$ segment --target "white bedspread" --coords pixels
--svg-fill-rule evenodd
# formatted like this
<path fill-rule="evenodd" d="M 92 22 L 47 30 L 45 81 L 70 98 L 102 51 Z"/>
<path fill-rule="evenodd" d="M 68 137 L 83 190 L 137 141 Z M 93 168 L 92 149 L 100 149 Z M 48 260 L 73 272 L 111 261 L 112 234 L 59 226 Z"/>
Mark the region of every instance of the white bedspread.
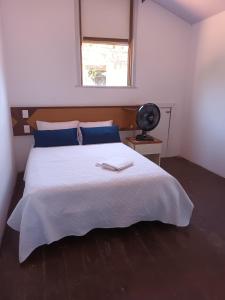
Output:
<path fill-rule="evenodd" d="M 23 262 L 31 253 L 37 247 L 44 244 L 49 244 L 66 236 L 73 235 L 80 236 L 95 228 L 127 227 L 134 223 L 141 221 L 155 220 L 180 226 L 188 225 L 192 214 L 193 204 L 177 180 L 158 166 L 128 147 L 120 143 L 109 144 L 44 148 L 35 148 L 31 150 L 28 161 L 25 178 L 25 187 L 24 194 L 8 220 L 8 225 L 20 232 L 19 261 Z M 114 156 L 122 157 L 133 162 L 133 166 L 120 172 L 113 172 L 96 166 L 97 162 L 109 159 Z"/>

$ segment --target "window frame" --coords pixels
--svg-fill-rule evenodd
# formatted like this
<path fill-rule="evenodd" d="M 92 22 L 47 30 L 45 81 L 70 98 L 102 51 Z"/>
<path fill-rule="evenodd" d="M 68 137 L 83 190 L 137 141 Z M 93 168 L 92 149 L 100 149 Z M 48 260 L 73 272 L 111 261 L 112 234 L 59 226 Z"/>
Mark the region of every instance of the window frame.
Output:
<path fill-rule="evenodd" d="M 83 42 L 111 44 L 117 44 L 119 45 L 124 44 L 128 45 L 128 55 L 127 76 L 127 85 L 125 86 L 120 85 L 118 86 L 91 86 L 91 87 L 104 88 L 116 88 L 114 87 L 123 88 L 128 88 L 133 86 L 133 51 L 134 43 L 133 45 L 134 31 L 134 0 L 129 0 L 130 2 L 130 6 L 129 27 L 129 35 L 128 39 L 113 38 L 93 37 L 83 36 L 82 33 L 82 8 L 81 1 L 83 0 L 79 0 L 78 2 L 79 8 L 79 30 L 80 46 L 79 44 L 80 50 L 80 78 L 81 86 L 84 87 L 90 87 L 89 85 L 84 85 L 83 82 L 83 67 L 82 46 Z"/>

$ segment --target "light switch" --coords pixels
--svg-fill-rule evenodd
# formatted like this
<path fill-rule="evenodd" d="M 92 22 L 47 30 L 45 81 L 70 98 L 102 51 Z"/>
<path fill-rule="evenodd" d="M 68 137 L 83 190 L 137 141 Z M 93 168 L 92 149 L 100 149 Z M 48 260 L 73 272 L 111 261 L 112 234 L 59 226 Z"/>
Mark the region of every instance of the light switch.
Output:
<path fill-rule="evenodd" d="M 24 133 L 29 134 L 30 132 L 30 126 L 28 125 L 24 125 Z"/>
<path fill-rule="evenodd" d="M 29 118 L 29 114 L 28 110 L 22 110 L 22 117 L 25 119 Z"/>

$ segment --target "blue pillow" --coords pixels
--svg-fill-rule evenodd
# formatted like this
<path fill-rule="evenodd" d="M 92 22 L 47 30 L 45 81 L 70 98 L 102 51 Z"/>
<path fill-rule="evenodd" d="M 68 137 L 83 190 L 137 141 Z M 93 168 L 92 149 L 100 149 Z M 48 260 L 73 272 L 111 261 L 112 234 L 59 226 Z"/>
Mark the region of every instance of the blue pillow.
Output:
<path fill-rule="evenodd" d="M 119 134 L 119 130 L 117 126 L 109 126 L 105 127 L 101 127 L 87 128 L 80 127 L 82 135 L 83 145 L 91 144 L 110 143 L 114 143 L 121 142 Z"/>
<path fill-rule="evenodd" d="M 35 143 L 34 147 L 51 147 L 60 146 L 77 145 L 79 144 L 77 138 L 77 130 L 78 129 L 74 128 L 72 129 L 52 130 L 40 130 L 34 131 L 34 135 Z"/>

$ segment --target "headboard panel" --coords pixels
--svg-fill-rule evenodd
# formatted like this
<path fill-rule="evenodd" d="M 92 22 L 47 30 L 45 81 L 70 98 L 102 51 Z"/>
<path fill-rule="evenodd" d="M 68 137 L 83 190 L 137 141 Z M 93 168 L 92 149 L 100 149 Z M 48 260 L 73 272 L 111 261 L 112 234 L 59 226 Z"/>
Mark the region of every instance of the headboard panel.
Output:
<path fill-rule="evenodd" d="M 36 122 L 37 120 L 53 122 L 68 121 L 74 120 L 85 121 L 98 121 L 113 120 L 115 124 L 119 126 L 120 130 L 132 130 L 137 129 L 136 124 L 136 112 L 139 106 L 92 106 L 88 107 L 87 106 L 83 107 L 11 107 L 12 123 L 14 136 L 18 136 L 31 135 L 36 127 Z"/>

